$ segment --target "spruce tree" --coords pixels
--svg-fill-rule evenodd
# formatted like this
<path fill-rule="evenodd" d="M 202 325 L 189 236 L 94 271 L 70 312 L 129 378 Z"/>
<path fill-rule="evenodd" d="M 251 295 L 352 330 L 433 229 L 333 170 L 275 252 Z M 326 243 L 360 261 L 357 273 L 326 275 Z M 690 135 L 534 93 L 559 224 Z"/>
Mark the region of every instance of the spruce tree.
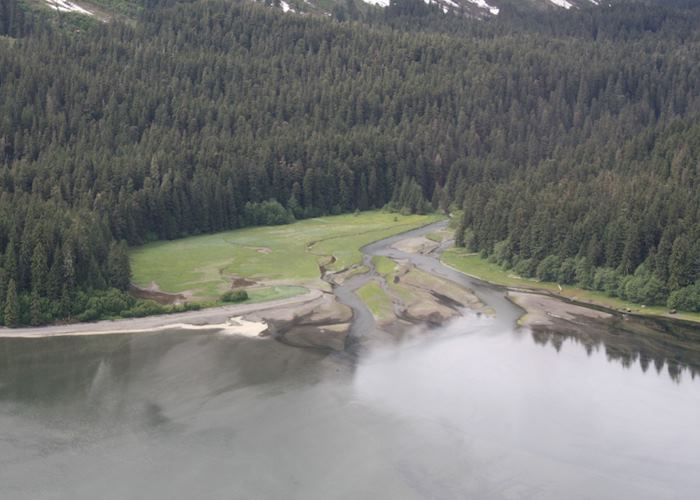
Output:
<path fill-rule="evenodd" d="M 42 315 L 40 298 L 38 293 L 36 290 L 31 293 L 30 314 L 30 324 L 33 326 L 38 326 L 42 324 Z"/>
<path fill-rule="evenodd" d="M 19 303 L 15 279 L 11 279 L 9 282 L 6 297 L 4 311 L 4 321 L 6 326 L 10 327 L 14 327 L 18 326 L 20 317 Z"/>

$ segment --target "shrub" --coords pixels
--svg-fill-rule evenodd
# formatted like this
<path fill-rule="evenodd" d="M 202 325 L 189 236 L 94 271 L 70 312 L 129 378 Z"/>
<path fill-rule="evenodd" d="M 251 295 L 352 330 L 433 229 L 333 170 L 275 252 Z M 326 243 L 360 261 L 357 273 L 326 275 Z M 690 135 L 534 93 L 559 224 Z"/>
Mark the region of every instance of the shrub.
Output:
<path fill-rule="evenodd" d="M 589 289 L 589 290 L 593 288 L 594 274 L 594 267 L 587 258 L 582 258 L 577 261 L 575 272 L 575 281 L 577 285 L 584 289 Z"/>
<path fill-rule="evenodd" d="M 593 286 L 594 290 L 603 291 L 612 296 L 618 296 L 621 277 L 619 272 L 611 268 L 600 268 L 596 270 L 593 281 Z"/>
<path fill-rule="evenodd" d="M 293 215 L 275 200 L 271 200 L 258 203 L 248 202 L 244 208 L 244 216 L 247 224 L 256 226 L 263 225 L 281 225 L 291 223 L 294 219 Z"/>
<path fill-rule="evenodd" d="M 463 240 L 464 248 L 468 251 L 472 252 L 476 251 L 474 243 L 475 236 L 473 230 L 469 228 L 466 228 L 463 233 Z"/>
<path fill-rule="evenodd" d="M 128 318 L 136 318 L 159 314 L 163 314 L 169 312 L 168 308 L 151 300 L 139 300 L 134 306 L 127 310 L 122 312 L 121 316 Z"/>
<path fill-rule="evenodd" d="M 180 304 L 171 306 L 169 313 L 176 313 L 190 311 L 196 311 L 201 309 L 201 305 L 198 303 L 192 303 L 187 302 Z"/>
<path fill-rule="evenodd" d="M 85 311 L 78 316 L 78 320 L 82 322 L 86 322 L 95 321 L 101 319 L 101 315 L 96 309 L 90 308 Z"/>
<path fill-rule="evenodd" d="M 248 300 L 249 296 L 245 290 L 232 290 L 224 293 L 220 298 L 222 302 L 232 303 L 241 302 Z"/>
<path fill-rule="evenodd" d="M 551 255 L 544 258 L 539 264 L 536 269 L 536 277 L 541 281 L 557 281 L 559 270 L 561 266 L 561 261 L 559 257 L 554 255 Z"/>
<path fill-rule="evenodd" d="M 667 294 L 665 287 L 657 277 L 650 275 L 636 275 L 624 278 L 620 287 L 620 296 L 636 303 L 653 304 L 664 304 Z"/>
<path fill-rule="evenodd" d="M 518 275 L 525 278 L 529 278 L 534 276 L 538 267 L 536 260 L 530 258 L 521 260 L 516 264 L 514 268 L 514 272 Z"/>
<path fill-rule="evenodd" d="M 663 283 L 651 272 L 646 264 L 641 264 L 635 271 L 634 275 L 630 276 L 626 276 L 620 280 L 619 293 L 621 297 L 637 303 L 652 304 L 661 304 L 665 303 L 668 295 L 667 290 Z"/>
<path fill-rule="evenodd" d="M 669 308 L 683 310 L 693 312 L 700 312 L 700 282 L 696 282 L 695 284 L 682 288 L 671 293 L 667 303 Z"/>
<path fill-rule="evenodd" d="M 557 282 L 563 284 L 573 284 L 576 280 L 576 273 L 577 261 L 572 258 L 568 258 L 563 260 L 558 271 L 557 276 Z"/>
<path fill-rule="evenodd" d="M 493 252 L 489 258 L 489 260 L 498 264 L 505 267 L 511 260 L 513 255 L 511 247 L 510 240 L 506 239 L 495 244 Z M 473 232 L 470 235 L 470 240 L 469 244 L 471 245 L 473 240 Z M 465 247 L 466 245 L 466 232 L 465 234 Z"/>
<path fill-rule="evenodd" d="M 84 322 L 89 321 L 94 321 L 109 317 L 122 316 L 124 312 L 128 310 L 137 304 L 137 299 L 131 296 L 127 293 L 113 288 L 106 290 L 94 291 L 90 294 L 80 291 L 73 296 L 70 306 L 72 314 L 79 320 Z M 48 304 L 46 308 L 46 317 L 48 318 L 60 316 Z"/>

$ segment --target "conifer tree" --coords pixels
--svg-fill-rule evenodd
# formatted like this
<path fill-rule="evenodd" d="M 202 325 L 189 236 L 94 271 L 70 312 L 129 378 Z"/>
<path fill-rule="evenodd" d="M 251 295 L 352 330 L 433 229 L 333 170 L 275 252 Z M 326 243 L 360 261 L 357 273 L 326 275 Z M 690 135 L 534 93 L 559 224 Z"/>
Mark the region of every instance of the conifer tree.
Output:
<path fill-rule="evenodd" d="M 4 324 L 9 327 L 14 327 L 18 326 L 20 318 L 19 302 L 17 292 L 15 279 L 11 279 L 9 282 L 6 297 L 4 309 Z"/>

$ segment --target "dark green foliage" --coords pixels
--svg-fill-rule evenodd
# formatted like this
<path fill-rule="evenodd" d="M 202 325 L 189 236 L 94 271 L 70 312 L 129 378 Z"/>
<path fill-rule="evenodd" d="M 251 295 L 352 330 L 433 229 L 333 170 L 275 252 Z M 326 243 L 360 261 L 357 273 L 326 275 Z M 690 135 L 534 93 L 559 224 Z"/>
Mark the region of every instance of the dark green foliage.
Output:
<path fill-rule="evenodd" d="M 168 314 L 200 309 L 198 305 L 194 304 L 170 305 L 162 305 L 150 300 L 137 299 L 125 292 L 113 288 L 102 291 L 96 291 L 89 294 L 80 292 L 74 298 L 76 310 L 82 311 L 76 318 L 81 321 L 93 321 L 110 318 L 122 318 L 143 317 L 158 314 Z"/>
<path fill-rule="evenodd" d="M 15 279 L 10 279 L 6 294 L 3 318 L 5 326 L 12 327 L 18 326 L 20 319 L 20 310 Z"/>
<path fill-rule="evenodd" d="M 557 273 L 556 281 L 561 284 L 574 284 L 576 281 L 576 271 L 578 263 L 576 259 L 571 258 L 567 258 L 562 261 Z"/>
<path fill-rule="evenodd" d="M 276 200 L 270 200 L 258 203 L 248 202 L 244 208 L 244 218 L 247 225 L 264 226 L 288 224 L 295 219 L 291 211 L 286 209 Z"/>
<path fill-rule="evenodd" d="M 30 325 L 35 326 L 41 325 L 43 322 L 43 317 L 41 303 L 41 299 L 37 291 L 33 291 L 31 294 L 30 311 Z"/>
<path fill-rule="evenodd" d="M 125 241 L 117 242 L 113 241 L 110 245 L 109 252 L 107 258 L 107 269 L 109 286 L 121 290 L 126 290 L 130 287 L 131 271 L 128 253 L 128 249 Z"/>
<path fill-rule="evenodd" d="M 126 318 L 139 317 L 143 317 L 153 315 L 168 313 L 168 308 L 150 300 L 142 300 L 127 310 L 121 312 L 121 316 Z"/>
<path fill-rule="evenodd" d="M 89 321 L 103 317 L 107 317 L 120 315 L 121 312 L 129 309 L 135 305 L 136 299 L 115 289 L 111 289 L 104 292 L 93 294 L 87 298 L 87 302 L 84 307 L 85 311 L 80 319 L 84 321 Z"/>
<path fill-rule="evenodd" d="M 537 267 L 535 276 L 542 281 L 557 281 L 561 264 L 562 266 L 561 259 L 555 255 L 549 255 L 540 262 Z"/>
<path fill-rule="evenodd" d="M 464 225 L 463 220 L 460 218 L 459 224 L 455 230 L 455 246 L 464 248 L 466 245 L 465 233 L 466 229 Z"/>
<path fill-rule="evenodd" d="M 46 282 L 48 275 L 47 256 L 46 249 L 40 241 L 34 248 L 31 264 L 31 288 L 37 295 L 44 295 L 46 290 Z"/>
<path fill-rule="evenodd" d="M 599 268 L 595 273 L 593 280 L 593 290 L 602 291 L 612 296 L 619 296 L 619 291 L 621 279 L 622 277 L 618 271 L 610 268 Z"/>
<path fill-rule="evenodd" d="M 244 290 L 232 290 L 224 293 L 220 298 L 221 302 L 229 302 L 233 303 L 238 302 L 243 302 L 249 299 L 248 293 Z"/>
<path fill-rule="evenodd" d="M 622 278 L 619 287 L 619 295 L 623 298 L 638 303 L 656 305 L 666 303 L 668 296 L 668 290 L 658 277 L 648 270 L 646 265 L 641 265 L 632 276 L 626 276 Z"/>
<path fill-rule="evenodd" d="M 432 210 L 431 204 L 427 202 L 421 187 L 414 178 L 404 178 L 403 182 L 395 188 L 393 197 L 389 204 L 389 208 L 400 212 L 404 214 L 424 214 Z"/>
<path fill-rule="evenodd" d="M 700 282 L 693 285 L 682 288 L 671 293 L 668 302 L 668 306 L 671 308 L 696 312 L 700 312 Z"/>
<path fill-rule="evenodd" d="M 584 289 L 593 289 L 594 275 L 595 270 L 592 265 L 590 259 L 583 257 L 577 260 L 575 271 L 575 276 L 574 283 Z"/>
<path fill-rule="evenodd" d="M 363 8 L 350 1 L 337 16 L 363 22 L 343 23 L 303 16 L 286 16 L 258 6 L 232 2 L 148 2 L 134 22 L 92 23 L 78 33 L 26 14 L 14 0 L 0 1 L 0 33 L 17 39 L 0 42 L 0 297 L 4 300 L 14 279 L 20 322 L 158 311 L 157 305 L 134 304 L 114 314 L 124 303 L 100 295 L 128 289 L 130 272 L 124 243 L 135 244 L 257 224 L 280 224 L 299 218 L 385 206 L 408 213 L 464 206 L 457 241 L 528 277 L 537 275 L 647 300 L 687 288 L 700 277 L 700 94 L 700 10 L 669 7 L 583 9 L 579 12 L 526 14 L 506 7 L 498 18 L 487 22 L 442 15 L 438 7 L 418 0 L 395 2 L 386 10 Z"/>
<path fill-rule="evenodd" d="M 532 258 L 524 259 L 517 262 L 517 263 L 514 267 L 514 271 L 516 274 L 525 278 L 530 278 L 535 276 L 538 268 L 538 264 L 536 260 Z"/>
<path fill-rule="evenodd" d="M 668 284 L 670 289 L 675 290 L 685 287 L 693 283 L 698 276 L 694 260 L 696 256 L 691 255 L 691 246 L 687 236 L 681 235 L 676 238 L 672 247 L 668 267 L 668 275 L 669 273 Z"/>

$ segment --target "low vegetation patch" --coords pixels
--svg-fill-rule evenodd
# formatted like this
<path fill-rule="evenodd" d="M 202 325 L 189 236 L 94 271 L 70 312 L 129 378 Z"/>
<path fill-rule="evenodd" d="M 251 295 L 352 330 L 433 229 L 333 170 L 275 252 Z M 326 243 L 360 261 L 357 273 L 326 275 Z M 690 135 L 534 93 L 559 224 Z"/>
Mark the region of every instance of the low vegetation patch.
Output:
<path fill-rule="evenodd" d="M 372 313 L 375 318 L 380 321 L 392 318 L 393 316 L 393 305 L 390 297 L 381 287 L 376 281 L 370 281 L 358 289 L 356 293 L 361 300 L 365 303 Z"/>
<path fill-rule="evenodd" d="M 173 305 L 163 305 L 151 300 L 138 299 L 125 292 L 114 289 L 101 291 L 88 295 L 84 293 L 78 293 L 72 307 L 76 314 L 74 318 L 81 322 L 96 321 L 106 319 L 135 318 L 161 314 L 168 314 L 200 309 L 200 304 L 188 303 Z"/>
<path fill-rule="evenodd" d="M 386 278 L 391 274 L 397 269 L 397 264 L 391 259 L 387 257 L 383 256 L 373 256 L 372 261 L 378 273 Z"/>
<path fill-rule="evenodd" d="M 224 293 L 220 298 L 221 301 L 225 303 L 235 303 L 247 301 L 249 297 L 248 294 L 245 290 L 232 290 Z"/>
<path fill-rule="evenodd" d="M 305 286 L 320 287 L 327 286 L 320 279 L 319 263 L 325 263 L 328 270 L 341 270 L 362 262 L 361 246 L 439 220 L 436 215 L 399 215 L 378 211 L 309 219 L 285 225 L 249 228 L 144 245 L 130 250 L 133 283 L 144 288 L 155 281 L 161 290 L 170 293 L 190 292 L 195 301 L 217 301 L 229 288 L 233 277 L 250 279 L 269 287 L 265 299 L 282 298 L 291 292 L 305 293 Z M 255 299 L 257 287 L 247 289 L 251 301 Z"/>

